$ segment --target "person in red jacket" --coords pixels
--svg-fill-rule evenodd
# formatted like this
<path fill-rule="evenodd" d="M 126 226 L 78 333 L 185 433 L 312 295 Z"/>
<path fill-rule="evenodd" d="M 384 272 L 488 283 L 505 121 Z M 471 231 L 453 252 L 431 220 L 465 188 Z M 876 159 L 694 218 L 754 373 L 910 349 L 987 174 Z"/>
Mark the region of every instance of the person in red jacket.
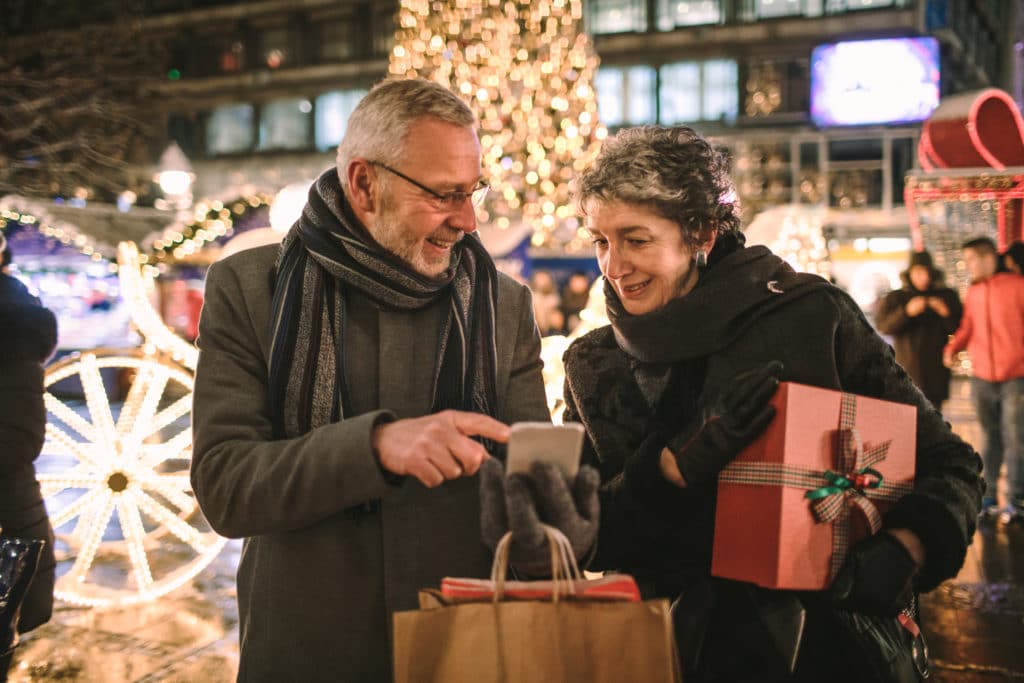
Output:
<path fill-rule="evenodd" d="M 996 500 L 996 487 L 1003 462 L 1007 465 L 1009 500 L 1001 518 L 1005 521 L 1024 520 L 1024 276 L 1007 272 L 998 272 L 999 259 L 995 243 L 986 236 L 968 241 L 962 245 L 964 261 L 972 281 L 966 296 L 962 322 L 944 351 L 944 362 L 951 366 L 955 354 L 966 348 L 970 356 L 973 372 L 971 383 L 973 400 L 984 435 L 982 454 L 987 491 L 983 503 L 983 514 L 994 515 L 999 513 Z"/>

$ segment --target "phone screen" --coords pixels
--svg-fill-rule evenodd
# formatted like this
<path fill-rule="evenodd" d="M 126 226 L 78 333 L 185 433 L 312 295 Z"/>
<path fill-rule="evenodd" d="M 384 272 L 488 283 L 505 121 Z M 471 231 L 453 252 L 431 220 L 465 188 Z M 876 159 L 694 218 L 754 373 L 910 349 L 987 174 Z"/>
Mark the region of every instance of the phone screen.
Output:
<path fill-rule="evenodd" d="M 522 422 L 511 425 L 506 470 L 508 474 L 519 472 L 528 472 L 531 464 L 536 461 L 552 463 L 560 468 L 570 479 L 575 477 L 579 467 L 585 430 L 580 423 L 570 423 L 559 425 L 541 422 Z"/>

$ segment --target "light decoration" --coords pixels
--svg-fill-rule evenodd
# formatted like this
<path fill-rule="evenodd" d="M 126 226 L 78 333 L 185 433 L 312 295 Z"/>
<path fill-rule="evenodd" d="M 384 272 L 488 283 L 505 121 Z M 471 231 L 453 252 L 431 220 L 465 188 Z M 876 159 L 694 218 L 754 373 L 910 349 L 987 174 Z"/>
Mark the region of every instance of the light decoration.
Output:
<path fill-rule="evenodd" d="M 202 201 L 195 205 L 191 219 L 187 221 L 177 221 L 167 226 L 160 235 L 149 243 L 149 253 L 141 256 L 142 263 L 151 266 L 170 261 L 181 260 L 197 253 L 208 243 L 223 237 L 231 237 L 234 233 L 234 222 L 253 210 L 265 207 L 272 203 L 272 196 L 261 194 L 254 194 L 226 202 L 215 200 Z"/>
<path fill-rule="evenodd" d="M 831 271 L 828 246 L 823 232 L 827 211 L 824 207 L 812 207 L 801 205 L 782 205 L 759 213 L 744 231 L 748 246 L 764 245 L 798 271 L 817 274 L 828 279 Z"/>
<path fill-rule="evenodd" d="M 948 285 L 958 289 L 962 297 L 970 283 L 959 245 L 969 239 L 988 235 L 1002 250 L 1015 239 L 1021 239 L 1021 218 L 1018 214 L 1024 198 L 1024 173 L 988 171 L 984 169 L 954 169 L 956 170 L 910 173 L 905 186 L 905 199 L 915 250 L 928 249 L 935 260 L 936 267 L 944 270 Z"/>
<path fill-rule="evenodd" d="M 121 292 L 129 311 L 130 318 L 146 341 L 146 348 L 152 351 L 156 349 L 164 350 L 175 361 L 190 369 L 195 369 L 198 359 L 198 351 L 196 347 L 179 336 L 170 328 L 165 325 L 160 315 L 150 303 L 149 294 L 154 288 L 155 268 L 142 266 L 142 259 L 134 243 L 122 242 L 118 247 L 119 261 L 118 272 Z"/>
<path fill-rule="evenodd" d="M 599 62 L 583 29 L 581 0 L 401 0 L 389 71 L 393 77 L 426 77 L 452 89 L 469 103 L 479 118 L 484 174 L 494 189 L 478 213 L 481 222 L 493 222 L 500 230 L 522 222 L 533 228 L 532 244 L 537 247 L 557 248 L 570 252 L 582 251 L 590 244 L 579 235 L 577 215 L 569 199 L 569 181 L 592 161 L 608 132 L 598 121 L 593 79 Z"/>
<path fill-rule="evenodd" d="M 180 424 L 191 408 L 192 375 L 183 368 L 156 353 L 96 350 L 68 357 L 47 369 L 46 388 L 75 375 L 84 389 L 88 418 L 49 391 L 44 396 L 49 416 L 43 453 L 75 463 L 62 472 L 37 474 L 57 538 L 59 566 L 71 565 L 57 580 L 54 593 L 60 600 L 83 606 L 102 607 L 148 602 L 181 586 L 209 564 L 226 542 L 205 524 L 191 491 L 188 474 L 191 434 L 189 423 Z M 119 414 L 115 417 L 102 380 L 103 370 L 134 371 L 134 378 Z M 162 575 L 156 575 L 150 554 L 172 552 L 188 558 L 183 567 L 175 565 Z M 122 538 L 111 540 L 109 527 L 116 514 Z M 126 569 L 120 569 L 116 558 L 123 558 Z"/>
<path fill-rule="evenodd" d="M 192 171 L 192 167 L 186 155 L 176 142 L 172 142 L 164 151 L 159 162 L 159 170 L 153 177 L 167 198 L 167 202 L 175 208 L 184 209 L 191 205 L 192 200 L 191 187 L 196 175 Z"/>
<path fill-rule="evenodd" d="M 591 331 L 609 323 L 603 290 L 604 278 L 598 277 L 591 286 L 586 308 L 580 312 L 580 322 L 570 335 L 554 335 L 543 337 L 541 355 L 544 366 L 542 372 L 548 406 L 553 422 L 557 424 L 562 423 L 562 415 L 565 409 L 564 392 L 565 377 L 563 355 L 573 341 Z"/>
<path fill-rule="evenodd" d="M 7 232 L 17 225 L 33 228 L 46 237 L 78 250 L 79 252 L 97 262 L 107 259 L 111 261 L 110 266 L 111 272 L 116 271 L 113 248 L 99 243 L 92 238 L 81 232 L 73 225 L 62 221 L 54 221 L 47 214 L 44 208 L 38 205 L 38 201 L 26 199 L 15 194 L 0 198 L 0 232 Z"/>
<path fill-rule="evenodd" d="M 289 184 L 283 188 L 276 194 L 270 207 L 269 216 L 270 226 L 276 233 L 286 234 L 296 221 L 300 218 L 308 197 L 310 189 L 314 181 L 309 179 L 308 181 Z"/>
<path fill-rule="evenodd" d="M 48 416 L 43 453 L 70 464 L 61 471 L 41 471 L 38 476 L 57 540 L 58 574 L 55 596 L 72 604 L 95 607 L 120 606 L 150 601 L 186 584 L 215 558 L 226 541 L 211 530 L 204 520 L 190 488 L 191 426 L 187 418 L 191 409 L 194 371 L 199 356 L 196 349 L 165 327 L 145 295 L 152 282 L 152 270 L 144 271 L 134 243 L 121 243 L 118 250 L 121 291 L 145 343 L 135 351 L 96 349 L 67 357 L 46 369 L 44 398 Z M 103 382 L 103 373 L 130 374 L 133 379 L 116 417 Z M 55 384 L 73 378 L 79 379 L 85 398 L 85 415 L 50 390 Z M 111 531 L 119 529 L 120 539 Z"/>

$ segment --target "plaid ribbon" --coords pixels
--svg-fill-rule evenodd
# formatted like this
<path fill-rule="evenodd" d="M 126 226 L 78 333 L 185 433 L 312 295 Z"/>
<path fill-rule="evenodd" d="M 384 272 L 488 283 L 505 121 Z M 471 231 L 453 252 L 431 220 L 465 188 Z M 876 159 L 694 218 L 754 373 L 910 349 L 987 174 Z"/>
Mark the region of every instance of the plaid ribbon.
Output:
<path fill-rule="evenodd" d="M 891 441 L 865 447 L 855 426 L 856 408 L 856 396 L 843 392 L 841 402 L 837 465 L 838 472 L 818 470 L 798 465 L 756 462 L 733 462 L 722 471 L 719 479 L 720 483 L 782 486 L 804 489 L 817 523 L 833 524 L 833 548 L 829 578 L 834 578 L 845 560 L 850 545 L 850 514 L 853 509 L 861 510 L 874 535 L 882 526 L 881 515 L 871 499 L 893 502 L 912 491 L 911 484 L 885 482 L 881 474 L 872 467 L 886 459 Z"/>

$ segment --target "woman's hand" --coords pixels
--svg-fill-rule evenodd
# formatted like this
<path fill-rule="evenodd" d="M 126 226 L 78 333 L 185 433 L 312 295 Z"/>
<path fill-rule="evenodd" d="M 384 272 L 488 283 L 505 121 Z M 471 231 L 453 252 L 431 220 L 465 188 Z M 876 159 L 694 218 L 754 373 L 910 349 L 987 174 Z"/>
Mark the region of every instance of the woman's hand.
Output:
<path fill-rule="evenodd" d="M 686 482 L 682 476 L 676 461 L 676 457 L 674 453 L 666 447 L 661 452 L 659 466 L 662 476 L 669 482 L 681 488 L 686 487 Z"/>
<path fill-rule="evenodd" d="M 944 301 L 938 297 L 928 297 L 928 306 L 933 310 L 941 317 L 945 318 L 949 317 L 950 312 Z"/>
<path fill-rule="evenodd" d="M 665 450 L 661 453 L 660 471 L 667 480 L 679 486 L 699 485 L 714 480 L 722 469 L 766 428 L 775 415 L 775 408 L 769 403 L 779 384 L 779 376 L 783 368 L 781 362 L 773 361 L 755 369 L 742 373 L 729 382 L 728 387 L 713 405 L 703 411 L 703 418 L 678 434 L 669 441 L 667 449 L 675 459 L 675 472 L 666 462 Z"/>
<path fill-rule="evenodd" d="M 574 479 L 569 480 L 558 467 L 549 463 L 534 462 L 528 475 L 520 472 L 507 477 L 501 462 L 492 457 L 484 462 L 480 470 L 481 528 L 484 543 L 493 551 L 504 534 L 512 531 L 510 562 L 519 570 L 532 576 L 550 575 L 551 552 L 542 524 L 552 526 L 563 532 L 568 539 L 578 560 L 582 560 L 593 547 L 596 540 L 600 516 L 598 492 L 601 477 L 595 468 L 583 464 Z"/>
<path fill-rule="evenodd" d="M 926 298 L 923 296 L 915 296 L 909 300 L 905 306 L 905 313 L 911 317 L 916 317 L 922 314 L 926 308 L 927 302 Z"/>
<path fill-rule="evenodd" d="M 913 590 L 914 580 L 924 561 L 924 549 L 919 538 L 912 532 L 906 529 L 893 529 L 880 532 L 861 542 L 853 549 L 830 588 L 831 595 L 844 608 L 868 614 L 894 616 L 909 603 Z"/>

